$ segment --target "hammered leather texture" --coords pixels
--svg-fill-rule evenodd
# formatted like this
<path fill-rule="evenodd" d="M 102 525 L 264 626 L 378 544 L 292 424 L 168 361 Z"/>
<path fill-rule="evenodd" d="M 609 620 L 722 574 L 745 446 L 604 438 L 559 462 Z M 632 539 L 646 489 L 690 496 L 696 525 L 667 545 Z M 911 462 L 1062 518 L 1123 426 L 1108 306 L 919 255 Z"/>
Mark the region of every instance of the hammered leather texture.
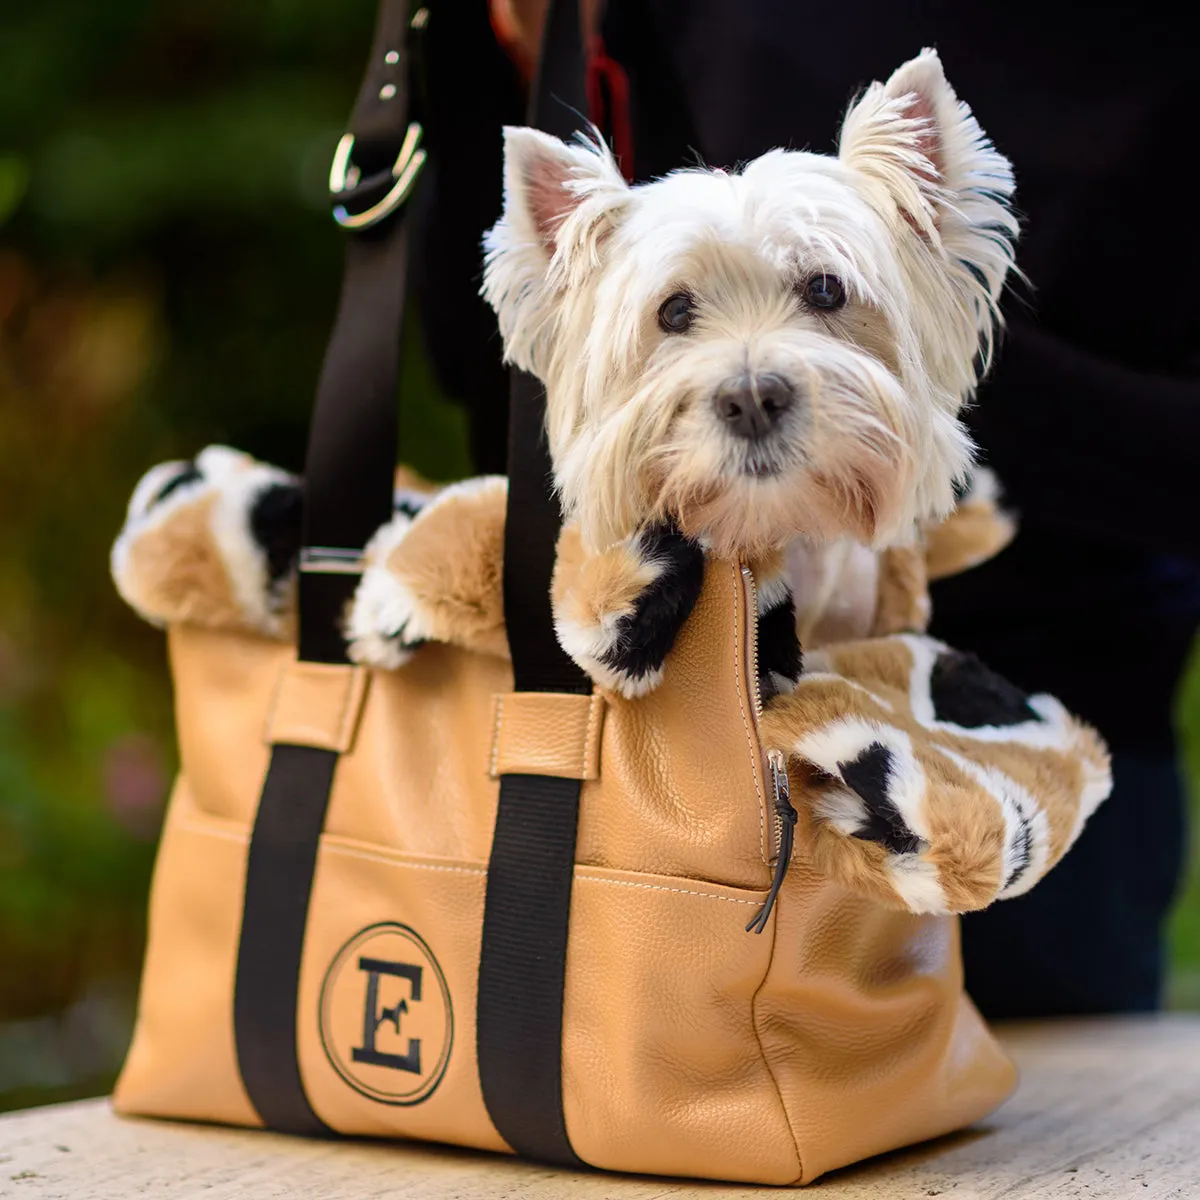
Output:
<path fill-rule="evenodd" d="M 586 780 L 599 778 L 599 754 L 606 706 L 604 697 L 598 694 L 584 696 L 567 693 L 508 692 L 495 696 L 495 722 L 489 772 L 494 778 L 506 774 L 532 774 Z"/>
<path fill-rule="evenodd" d="M 744 932 L 769 887 L 774 842 L 758 744 L 749 584 L 736 564 L 712 562 L 700 601 L 669 660 L 661 688 L 641 700 L 604 695 L 597 775 L 584 775 L 567 964 L 563 1044 L 564 1111 L 571 1143 L 584 1162 L 614 1170 L 780 1184 L 808 1181 L 835 1167 L 968 1124 L 992 1110 L 1013 1088 L 1014 1074 L 964 994 L 955 921 L 884 911 L 815 873 L 800 843 L 766 933 Z M 487 861 L 500 781 L 492 774 L 497 737 L 496 697 L 511 692 L 510 667 L 500 659 L 429 644 L 397 671 L 372 673 L 350 748 L 338 764 L 314 881 L 299 989 L 297 1036 L 303 1085 L 319 1118 L 344 1134 L 430 1139 L 493 1150 L 506 1150 L 483 1105 L 475 1059 L 475 1001 Z M 258 1125 L 237 1073 L 232 1001 L 247 846 L 269 756 L 262 733 L 296 650 L 254 637 L 179 627 L 169 631 L 182 768 L 160 846 L 151 900 L 148 947 L 135 1037 L 114 1098 L 120 1112 Z M 364 1028 L 362 955 L 354 948 L 376 928 L 417 939 L 427 952 L 424 991 L 403 1009 L 389 997 L 375 1034 Z M 350 1061 L 373 1038 L 397 1054 L 419 1034 L 431 1091 L 410 1102 L 377 1094 L 400 1074 Z M 576 699 L 560 724 L 521 723 L 520 762 L 576 760 L 587 697 Z M 320 687 L 313 725 L 339 737 L 347 683 L 331 675 Z M 433 981 L 434 961 L 444 982 L 444 1006 Z"/>

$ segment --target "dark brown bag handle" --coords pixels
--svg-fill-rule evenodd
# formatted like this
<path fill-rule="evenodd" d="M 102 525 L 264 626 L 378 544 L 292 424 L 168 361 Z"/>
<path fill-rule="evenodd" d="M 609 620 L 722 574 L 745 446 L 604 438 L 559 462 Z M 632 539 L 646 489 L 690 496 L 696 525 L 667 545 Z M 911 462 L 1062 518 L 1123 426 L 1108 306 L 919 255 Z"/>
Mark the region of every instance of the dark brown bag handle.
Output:
<path fill-rule="evenodd" d="M 477 1054 L 482 1093 L 490 1117 L 505 1141 L 521 1154 L 558 1165 L 581 1167 L 566 1130 L 562 1096 L 562 1023 L 570 908 L 581 784 L 578 779 L 514 774 L 502 776 L 487 881 L 476 1010 Z M 540 381 L 522 371 L 512 372 L 509 424 L 509 485 L 504 556 L 504 606 L 516 691 L 591 693 L 592 681 L 562 650 L 555 637 L 551 608 L 551 580 L 561 516 L 554 488 L 545 428 L 545 393 Z M 585 124 L 585 72 L 578 0 L 550 0 L 527 123 L 568 140 Z"/>
<path fill-rule="evenodd" d="M 407 0 L 381 0 L 369 63 L 345 134 L 341 140 L 331 174 L 334 214 L 347 233 L 344 272 L 339 306 L 320 376 L 310 426 L 305 468 L 305 498 L 299 593 L 299 652 L 302 660 L 346 662 L 340 616 L 357 582 L 361 550 L 371 535 L 391 517 L 398 430 L 398 356 L 406 290 L 406 199 L 424 160 L 419 122 L 412 120 L 408 67 L 410 38 L 419 37 L 423 22 L 410 26 Z"/>
<path fill-rule="evenodd" d="M 348 232 L 342 295 L 316 394 L 305 469 L 305 509 L 299 583 L 299 657 L 312 662 L 346 663 L 340 617 L 361 572 L 361 548 L 392 513 L 397 424 L 398 347 L 405 295 L 404 201 L 421 166 L 420 125 L 412 121 L 406 68 L 410 24 L 419 33 L 429 13 L 419 9 L 410 23 L 405 0 L 381 0 L 370 63 L 333 170 L 335 216 Z M 479 1071 L 485 1102 L 498 1131 L 515 1150 L 556 1163 L 581 1165 L 566 1134 L 562 1103 L 561 1031 L 567 937 L 580 781 L 508 774 L 502 778 L 485 907 L 477 1018 Z M 248 1096 L 267 1127 L 294 1133 L 329 1134 L 306 1096 L 297 1056 L 297 1000 L 312 879 L 338 756 L 333 750 L 280 743 L 273 746 L 249 848 L 234 997 L 234 1032 L 239 1068 Z M 560 519 L 544 432 L 544 393 L 535 378 L 515 372 L 510 413 L 508 531 L 505 544 L 504 595 L 516 689 L 587 693 L 592 683 L 558 647 L 550 613 L 550 583 Z M 583 51 L 576 5 L 565 0 L 550 5 L 530 120 L 567 137 L 583 122 Z"/>
<path fill-rule="evenodd" d="M 407 72 L 410 29 L 406 0 L 381 0 L 368 68 L 334 166 L 334 216 L 349 231 L 341 298 L 320 378 L 309 437 L 299 588 L 299 656 L 307 661 L 346 663 L 339 617 L 358 579 L 362 546 L 391 515 L 397 434 L 397 381 L 399 339 L 405 294 L 405 238 L 402 204 L 423 159 L 418 147 L 419 127 L 410 126 Z M 312 745 L 273 744 L 249 846 L 233 1003 L 234 1036 L 239 1070 L 248 1097 L 267 1127 L 291 1133 L 326 1136 L 332 1132 L 315 1113 L 304 1089 L 297 1052 L 297 999 L 312 881 L 338 754 Z"/>

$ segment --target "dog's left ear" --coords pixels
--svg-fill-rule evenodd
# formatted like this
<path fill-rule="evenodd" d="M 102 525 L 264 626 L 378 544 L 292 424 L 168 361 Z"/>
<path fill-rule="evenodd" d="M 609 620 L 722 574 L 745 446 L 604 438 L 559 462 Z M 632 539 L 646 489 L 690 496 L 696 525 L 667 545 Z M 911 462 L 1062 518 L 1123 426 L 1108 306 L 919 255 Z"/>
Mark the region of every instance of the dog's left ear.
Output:
<path fill-rule="evenodd" d="M 885 84 L 873 83 L 848 111 L 840 133 L 840 159 L 887 192 L 899 215 L 928 242 L 939 245 L 985 272 L 989 292 L 995 296 L 1012 261 L 1012 243 L 1019 229 L 1009 206 L 1015 183 L 1010 162 L 996 150 L 967 105 L 959 100 L 946 78 L 938 53 L 928 48 L 899 68 Z"/>
<path fill-rule="evenodd" d="M 612 231 L 631 193 L 602 138 L 570 144 L 530 128 L 508 127 L 505 131 L 504 212 L 485 238 L 484 296 L 498 314 L 508 360 L 536 373 L 553 321 L 556 295 L 578 284 L 599 263 L 605 238 Z"/>
<path fill-rule="evenodd" d="M 947 314 L 956 313 L 961 319 L 949 326 L 940 314 L 937 326 L 926 331 L 931 341 L 944 347 L 951 331 L 958 330 L 960 377 L 945 381 L 952 392 L 964 396 L 976 383 L 978 366 L 990 363 L 995 330 L 1000 321 L 999 300 L 1007 275 L 1014 265 L 1014 243 L 1020 227 L 1011 209 L 1014 180 L 1011 164 L 992 144 L 966 104 L 960 101 L 946 79 L 938 54 L 928 49 L 899 68 L 885 84 L 873 83 L 847 113 L 840 136 L 840 160 L 854 171 L 864 192 L 885 220 L 893 221 L 898 235 L 916 237 L 933 254 L 909 258 L 928 280 L 931 265 L 949 286 Z"/>

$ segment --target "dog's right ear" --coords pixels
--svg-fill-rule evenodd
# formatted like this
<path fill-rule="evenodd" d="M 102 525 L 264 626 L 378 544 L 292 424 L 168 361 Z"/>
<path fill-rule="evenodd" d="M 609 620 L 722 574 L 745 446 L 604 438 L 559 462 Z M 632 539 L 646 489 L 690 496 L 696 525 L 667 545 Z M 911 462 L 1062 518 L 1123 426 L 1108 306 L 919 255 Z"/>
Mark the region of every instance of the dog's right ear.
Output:
<path fill-rule="evenodd" d="M 483 295 L 498 315 L 507 360 L 539 375 L 556 317 L 558 299 L 566 289 L 579 286 L 600 263 L 604 241 L 614 228 L 631 194 L 612 156 L 597 133 L 594 140 L 568 144 L 531 128 L 505 128 L 504 214 L 485 237 L 485 265 Z"/>
<path fill-rule="evenodd" d="M 554 256 L 561 243 L 592 242 L 623 204 L 628 189 L 612 156 L 600 137 L 572 145 L 525 126 L 504 128 L 505 167 L 503 224 L 509 224 L 514 232 L 543 247 L 549 259 Z M 566 228 L 573 215 L 580 219 L 570 222 L 574 229 Z"/>

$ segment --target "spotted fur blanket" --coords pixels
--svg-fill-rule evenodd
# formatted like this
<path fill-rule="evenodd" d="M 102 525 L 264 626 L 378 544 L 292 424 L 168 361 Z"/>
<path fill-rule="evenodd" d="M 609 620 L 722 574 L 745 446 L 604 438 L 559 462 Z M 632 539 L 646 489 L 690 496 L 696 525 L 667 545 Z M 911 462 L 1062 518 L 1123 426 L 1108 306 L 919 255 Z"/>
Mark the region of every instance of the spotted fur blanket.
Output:
<path fill-rule="evenodd" d="M 1027 891 L 1061 858 L 1111 787 L 1107 751 L 1098 736 L 1048 695 L 1028 696 L 977 661 L 923 634 L 929 607 L 925 581 L 981 562 L 1007 543 L 1014 529 L 996 503 L 994 486 L 983 476 L 965 496 L 956 514 L 909 545 L 874 555 L 848 548 L 807 559 L 758 563 L 760 644 L 765 647 L 763 740 L 786 755 L 803 836 L 819 869 L 880 903 L 917 912 L 967 912 Z M 112 555 L 113 580 L 128 603 L 154 624 L 188 623 L 293 639 L 301 496 L 296 478 L 225 447 L 210 447 L 190 462 L 162 463 L 140 481 Z M 400 669 L 425 640 L 443 640 L 487 654 L 507 655 L 501 583 L 505 480 L 491 477 L 437 490 L 404 471 L 397 479 L 395 514 L 367 548 L 363 576 L 345 620 L 353 658 L 380 669 Z M 583 556 L 569 526 L 561 536 L 553 599 L 559 640 L 601 686 L 633 698 L 656 686 L 656 670 L 630 666 L 635 649 L 656 644 L 659 664 L 671 645 L 654 623 L 687 618 L 683 581 L 695 574 L 694 551 L 672 540 L 671 531 L 640 537 L 601 556 Z M 789 649 L 799 631 L 804 643 L 804 662 Z"/>

